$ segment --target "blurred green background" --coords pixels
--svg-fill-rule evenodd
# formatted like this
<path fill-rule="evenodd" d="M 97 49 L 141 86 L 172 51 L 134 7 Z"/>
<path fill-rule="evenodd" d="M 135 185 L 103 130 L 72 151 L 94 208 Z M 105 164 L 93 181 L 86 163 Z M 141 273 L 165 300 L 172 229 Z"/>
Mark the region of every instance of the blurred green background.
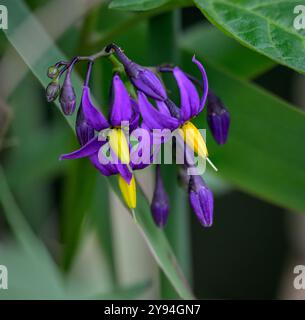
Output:
<path fill-rule="evenodd" d="M 305 97 L 303 92 L 305 64 L 284 66 L 278 57 L 271 59 L 244 46 L 228 35 L 225 26 L 215 23 L 222 31 L 213 26 L 206 18 L 210 12 L 204 16 L 191 1 L 160 1 L 160 7 L 139 11 L 133 7 L 120 10 L 108 8 L 110 1 L 96 0 L 26 0 L 0 1 L 7 6 L 9 13 L 9 30 L 0 33 L 0 158 L 0 265 L 7 265 L 9 276 L 9 290 L 0 290 L 0 299 L 129 299 L 190 298 L 191 294 L 176 274 L 171 272 L 175 266 L 167 256 L 167 249 L 174 253 L 197 298 L 236 298 L 248 299 L 303 298 L 305 294 L 293 288 L 293 266 L 305 263 L 305 251 L 303 237 L 305 220 L 301 212 L 305 212 L 305 152 L 303 147 L 305 132 L 305 119 L 302 109 L 305 105 Z M 155 231 L 144 197 L 140 198 L 138 216 L 143 218 L 136 227 L 113 189 L 114 181 L 107 183 L 85 159 L 68 162 L 57 161 L 60 154 L 74 149 L 77 145 L 74 133 L 54 104 L 46 104 L 44 88 L 48 82 L 46 71 L 48 66 L 66 57 L 97 52 L 110 41 L 119 44 L 132 59 L 145 66 L 173 61 L 189 72 L 196 73 L 190 61 L 192 54 L 196 54 L 206 67 L 211 87 L 224 101 L 232 115 L 232 126 L 228 144 L 223 147 L 216 146 L 208 132 L 207 140 L 211 157 L 219 169 L 219 175 L 209 171 L 204 176 L 215 195 L 214 226 L 204 230 L 188 206 L 186 192 L 179 186 L 175 176 L 175 168 L 163 167 L 164 180 L 172 202 L 169 221 L 164 231 Z M 107 61 L 95 62 L 91 85 L 95 99 L 107 110 L 111 68 Z M 153 169 L 147 168 L 137 176 L 150 198 L 153 190 Z M 85 70 L 80 67 L 74 81 L 84 77 Z M 196 122 L 203 128 L 207 127 L 203 114 Z M 152 244 L 152 254 L 147 243 Z"/>

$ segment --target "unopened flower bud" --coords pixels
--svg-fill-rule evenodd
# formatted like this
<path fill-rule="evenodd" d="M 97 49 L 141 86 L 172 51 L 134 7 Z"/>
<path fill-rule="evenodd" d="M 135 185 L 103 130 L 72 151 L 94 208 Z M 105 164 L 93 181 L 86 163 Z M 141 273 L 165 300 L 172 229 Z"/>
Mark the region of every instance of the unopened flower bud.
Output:
<path fill-rule="evenodd" d="M 49 83 L 46 89 L 46 97 L 48 102 L 52 102 L 53 101 L 58 97 L 60 90 L 60 85 L 58 81 L 53 81 Z"/>
<path fill-rule="evenodd" d="M 209 91 L 208 95 L 207 114 L 207 120 L 209 127 L 216 142 L 221 145 L 226 143 L 228 136 L 229 129 L 230 123 L 230 116 L 229 112 L 226 108 L 223 103 L 216 95 Z"/>
<path fill-rule="evenodd" d="M 208 188 L 203 179 L 200 175 L 194 175 L 190 176 L 189 183 L 189 201 L 192 208 L 200 222 L 203 226 L 208 227 L 212 226 L 213 220 L 213 214 L 214 204 L 213 195 L 210 189 Z"/>
<path fill-rule="evenodd" d="M 72 115 L 75 109 L 76 105 L 76 95 L 73 87 L 72 84 L 69 71 L 68 70 L 60 95 L 60 102 L 62 110 L 65 115 Z"/>
<path fill-rule="evenodd" d="M 59 74 L 59 70 L 58 68 L 54 66 L 50 66 L 47 71 L 47 76 L 52 79 L 53 79 L 57 78 Z"/>
<path fill-rule="evenodd" d="M 168 196 L 164 187 L 161 175 L 160 169 L 160 165 L 156 165 L 156 180 L 154 193 L 151 205 L 151 210 L 153 218 L 155 222 L 158 227 L 164 227 L 168 219 L 169 211 L 169 201 Z"/>

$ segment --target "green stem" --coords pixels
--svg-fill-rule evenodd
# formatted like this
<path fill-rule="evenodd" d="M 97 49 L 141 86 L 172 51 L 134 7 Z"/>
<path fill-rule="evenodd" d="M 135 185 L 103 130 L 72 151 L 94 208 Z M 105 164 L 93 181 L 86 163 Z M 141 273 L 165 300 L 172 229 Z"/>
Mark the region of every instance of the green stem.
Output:
<path fill-rule="evenodd" d="M 162 165 L 162 175 L 164 179 L 165 187 L 169 194 L 171 205 L 169 220 L 165 230 L 170 243 L 184 272 L 188 279 L 190 279 L 191 269 L 190 249 L 189 226 L 189 217 L 187 211 L 186 195 L 184 191 L 179 188 L 176 180 L 177 170 L 176 166 L 168 166 Z M 149 36 L 151 63 L 155 65 L 166 63 L 174 63 L 178 64 L 180 57 L 177 42 L 177 38 L 180 26 L 180 11 L 172 11 L 153 17 L 149 20 Z M 177 298 L 177 294 L 165 276 L 161 274 L 161 298 Z M 174 95 L 177 93 L 177 87 L 170 74 L 168 87 Z"/>

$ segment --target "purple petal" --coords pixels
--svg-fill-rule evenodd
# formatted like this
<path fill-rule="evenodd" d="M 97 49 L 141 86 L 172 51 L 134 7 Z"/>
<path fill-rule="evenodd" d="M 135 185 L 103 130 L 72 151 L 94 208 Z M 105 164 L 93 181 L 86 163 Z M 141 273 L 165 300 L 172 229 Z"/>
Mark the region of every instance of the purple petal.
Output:
<path fill-rule="evenodd" d="M 156 100 L 156 104 L 159 111 L 163 114 L 168 115 L 166 116 L 171 116 L 171 114 L 165 102 Z"/>
<path fill-rule="evenodd" d="M 138 103 L 133 99 L 131 99 L 131 101 L 133 112 L 130 122 L 130 127 L 129 125 L 130 132 L 131 132 L 137 128 L 138 128 L 139 124 L 140 115 L 139 110 Z"/>
<path fill-rule="evenodd" d="M 199 69 L 202 74 L 203 82 L 203 94 L 201 99 L 199 108 L 196 113 L 197 114 L 199 114 L 203 109 L 206 102 L 208 91 L 208 79 L 204 68 L 202 64 L 197 60 L 196 61 L 195 54 L 192 59 L 192 63 L 193 62 L 197 65 Z"/>
<path fill-rule="evenodd" d="M 98 152 L 103 143 L 104 142 L 98 141 L 98 137 L 95 137 L 92 139 L 86 144 L 79 149 L 71 153 L 62 155 L 60 156 L 60 160 L 67 159 L 75 159 L 79 158 L 88 157 L 92 155 L 97 152 Z"/>
<path fill-rule="evenodd" d="M 155 108 L 153 106 L 142 92 L 138 92 L 138 100 L 140 112 L 142 116 L 143 120 L 148 128 L 152 130 L 155 129 L 163 129 L 167 128 L 172 130 L 176 129 L 179 125 L 179 123 L 177 119 L 162 113 Z"/>
<path fill-rule="evenodd" d="M 138 69 L 135 77 L 130 77 L 131 81 L 136 88 L 150 97 L 157 100 L 166 100 L 167 97 L 166 92 L 160 80 L 153 72 L 146 68 L 143 68 L 139 67 Z"/>
<path fill-rule="evenodd" d="M 91 125 L 96 131 L 100 131 L 104 129 L 109 127 L 109 124 L 103 115 L 93 104 L 91 100 L 90 92 L 90 88 L 86 86 L 83 87 L 82 104 L 84 116 L 89 125 Z"/>
<path fill-rule="evenodd" d="M 116 174 L 120 173 L 119 172 L 116 166 L 116 165 L 110 163 L 108 164 L 101 164 L 98 159 L 98 155 L 97 153 L 91 156 L 90 155 L 90 160 L 95 167 L 95 168 L 99 170 L 102 175 L 106 176 L 110 176 Z"/>
<path fill-rule="evenodd" d="M 175 77 L 180 90 L 181 114 L 182 120 L 187 121 L 191 118 L 196 115 L 198 110 L 199 110 L 199 97 L 196 88 L 192 82 L 187 77 L 182 70 L 177 67 L 175 67 L 173 73 Z"/>
<path fill-rule="evenodd" d="M 133 112 L 130 97 L 126 88 L 120 77 L 116 74 L 113 78 L 112 85 L 112 102 L 110 114 L 110 123 L 114 126 L 120 126 L 122 121 L 130 121 L 132 117 Z"/>
<path fill-rule="evenodd" d="M 122 164 L 120 163 L 116 165 L 117 169 L 124 180 L 129 184 L 132 178 L 132 172 L 131 172 L 126 164 Z"/>

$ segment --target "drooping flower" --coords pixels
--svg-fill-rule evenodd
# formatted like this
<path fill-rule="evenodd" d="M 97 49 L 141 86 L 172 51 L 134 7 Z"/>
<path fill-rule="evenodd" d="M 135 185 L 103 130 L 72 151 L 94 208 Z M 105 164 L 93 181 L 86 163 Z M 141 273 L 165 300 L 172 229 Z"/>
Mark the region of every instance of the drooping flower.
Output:
<path fill-rule="evenodd" d="M 128 170 L 127 164 L 129 163 L 129 148 L 127 140 L 121 127 L 117 127 L 124 121 L 128 121 L 131 131 L 137 126 L 139 116 L 132 107 L 131 99 L 120 77 L 116 74 L 113 78 L 112 85 L 113 96 L 111 108 L 108 121 L 104 116 L 93 104 L 90 95 L 90 89 L 86 84 L 83 88 L 82 100 L 79 113 L 76 130 L 78 134 L 78 138 L 82 144 L 81 148 L 69 154 L 62 155 L 59 159 L 75 159 L 85 157 L 89 157 L 94 166 L 105 176 L 120 173 L 127 183 L 130 183 L 133 174 Z M 84 144 L 88 136 L 92 135 L 91 128 L 96 133 L 104 132 L 106 128 L 109 138 L 109 145 L 114 157 L 117 156 L 118 158 L 117 164 L 112 163 L 102 164 L 99 161 L 99 149 L 108 141 L 99 139 L 99 134 L 95 134 Z"/>
<path fill-rule="evenodd" d="M 160 165 L 156 165 L 156 169 L 155 186 L 153 197 L 151 205 L 151 210 L 153 218 L 155 222 L 158 227 L 164 227 L 168 219 L 169 211 L 169 201 L 168 196 L 165 190 L 162 179 L 160 169 Z"/>
<path fill-rule="evenodd" d="M 200 62 L 193 57 L 192 61 L 197 65 L 202 74 L 203 80 L 203 93 L 201 99 L 200 99 L 195 86 L 178 66 L 173 69 L 173 74 L 177 82 L 180 92 L 180 109 L 168 98 L 164 101 L 156 101 L 157 109 L 153 106 L 146 96 L 142 91 L 138 91 L 138 97 L 139 109 L 144 122 L 150 130 L 157 129 L 167 129 L 174 130 L 179 128 L 179 133 L 195 153 L 204 158 L 207 158 L 208 154 L 205 142 L 199 131 L 190 120 L 198 115 L 203 109 L 206 101 L 208 90 L 208 82 L 205 70 L 204 69 Z"/>
<path fill-rule="evenodd" d="M 230 125 L 230 116 L 229 112 L 220 99 L 210 90 L 208 94 L 207 113 L 207 120 L 209 127 L 216 142 L 221 145 L 226 143 L 228 138 L 228 134 Z"/>
<path fill-rule="evenodd" d="M 208 188 L 203 179 L 200 175 L 192 175 L 189 179 L 189 199 L 190 205 L 200 222 L 203 226 L 208 227 L 212 226 L 213 222 L 213 214 L 214 204 L 213 195 L 210 189 Z"/>

